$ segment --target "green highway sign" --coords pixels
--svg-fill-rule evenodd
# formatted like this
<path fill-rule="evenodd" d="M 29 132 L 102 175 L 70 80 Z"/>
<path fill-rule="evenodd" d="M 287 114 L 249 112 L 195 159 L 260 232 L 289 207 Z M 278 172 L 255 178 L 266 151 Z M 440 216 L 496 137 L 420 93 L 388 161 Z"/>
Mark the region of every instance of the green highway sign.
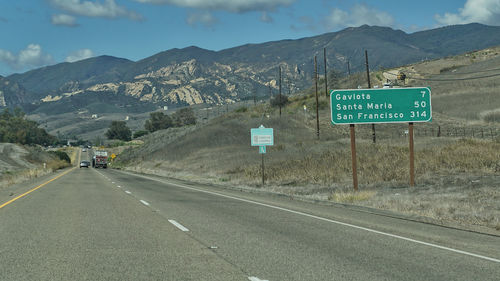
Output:
<path fill-rule="evenodd" d="M 432 120 L 431 99 L 431 93 L 430 89 L 426 87 L 420 88 L 400 88 L 366 89 L 333 90 L 330 92 L 331 106 L 331 121 L 333 125 L 340 124 L 358 124 L 391 123 L 427 122 Z"/>

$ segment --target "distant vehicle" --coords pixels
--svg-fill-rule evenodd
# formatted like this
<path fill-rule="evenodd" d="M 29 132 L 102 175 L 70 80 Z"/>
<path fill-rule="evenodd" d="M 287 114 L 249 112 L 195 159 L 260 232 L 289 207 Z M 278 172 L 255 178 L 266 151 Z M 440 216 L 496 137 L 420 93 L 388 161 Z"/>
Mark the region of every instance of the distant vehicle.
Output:
<path fill-rule="evenodd" d="M 83 147 L 82 152 L 87 152 L 87 150 L 88 149 L 84 148 Z"/>
<path fill-rule="evenodd" d="M 94 153 L 92 166 L 96 168 L 107 168 L 107 165 L 108 155 L 107 151 L 99 150 L 98 150 L 94 152 Z"/>
<path fill-rule="evenodd" d="M 89 168 L 90 164 L 90 162 L 85 160 L 84 160 L 80 162 L 80 168 L 85 167 L 85 168 Z"/>

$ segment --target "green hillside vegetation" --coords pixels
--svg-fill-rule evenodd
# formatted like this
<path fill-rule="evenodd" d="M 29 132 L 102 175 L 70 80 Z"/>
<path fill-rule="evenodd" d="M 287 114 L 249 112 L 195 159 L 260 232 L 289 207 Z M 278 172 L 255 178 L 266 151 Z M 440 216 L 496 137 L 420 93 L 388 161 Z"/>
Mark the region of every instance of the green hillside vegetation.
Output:
<path fill-rule="evenodd" d="M 144 127 L 147 131 L 152 132 L 167 129 L 171 127 L 179 127 L 196 124 L 196 118 L 194 112 L 191 108 L 187 107 L 188 108 L 182 108 L 170 115 L 166 114 L 162 112 L 154 112 L 150 113 L 150 118 L 145 121 Z"/>
<path fill-rule="evenodd" d="M 57 141 L 56 137 L 50 135 L 43 129 L 38 127 L 36 122 L 26 119 L 24 114 L 18 107 L 12 112 L 8 109 L 4 109 L 0 114 L 0 142 L 27 144 L 32 144 L 47 145 L 56 143 Z"/>

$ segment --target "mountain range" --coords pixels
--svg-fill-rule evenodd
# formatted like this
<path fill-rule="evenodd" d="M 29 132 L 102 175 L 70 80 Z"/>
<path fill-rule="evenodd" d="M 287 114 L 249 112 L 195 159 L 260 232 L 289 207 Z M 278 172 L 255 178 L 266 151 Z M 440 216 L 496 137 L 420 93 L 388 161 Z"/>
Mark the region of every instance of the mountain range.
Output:
<path fill-rule="evenodd" d="M 384 27 L 364 25 L 306 38 L 245 45 L 219 51 L 207 50 L 193 46 L 181 49 L 171 49 L 135 62 L 126 59 L 109 56 L 99 56 L 71 63 L 66 62 L 0 78 L 0 107 L 22 105 L 27 111 L 56 112 L 64 109 L 81 107 L 103 99 L 115 104 L 136 104 L 161 106 L 165 105 L 222 104 L 257 97 L 269 96 L 269 91 L 276 93 L 278 86 L 278 66 L 282 69 L 282 87 L 284 93 L 293 93 L 311 86 L 314 70 L 313 57 L 318 55 L 319 71 L 323 73 L 323 48 L 326 48 L 328 70 L 346 73 L 348 63 L 352 72 L 365 70 L 365 50 L 368 51 L 370 69 L 386 68 L 468 52 L 493 46 L 500 45 L 500 27 L 477 24 L 469 24 L 443 27 L 409 34 L 402 31 Z M 144 111 L 152 107 L 143 105 Z"/>

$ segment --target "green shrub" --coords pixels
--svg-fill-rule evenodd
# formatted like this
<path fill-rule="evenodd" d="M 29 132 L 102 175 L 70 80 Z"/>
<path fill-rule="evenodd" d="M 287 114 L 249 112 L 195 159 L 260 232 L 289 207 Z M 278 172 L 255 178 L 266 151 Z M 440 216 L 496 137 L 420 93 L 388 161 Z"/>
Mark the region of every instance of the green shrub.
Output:
<path fill-rule="evenodd" d="M 126 141 L 130 141 L 132 135 L 131 131 L 127 126 L 125 121 L 112 121 L 111 125 L 107 132 L 105 134 L 108 139 L 116 139 Z"/>
<path fill-rule="evenodd" d="M 483 120 L 486 122 L 490 123 L 499 122 L 500 124 L 500 111 L 495 111 L 497 112 L 491 112 L 484 115 Z"/>
<path fill-rule="evenodd" d="M 137 138 L 141 137 L 145 135 L 149 134 L 149 131 L 143 130 L 138 131 L 134 132 L 133 137 L 134 139 Z"/>
<path fill-rule="evenodd" d="M 234 111 L 238 113 L 243 113 L 248 111 L 248 108 L 244 106 L 242 106 L 238 108 Z"/>
<path fill-rule="evenodd" d="M 67 153 L 63 151 L 50 151 L 49 153 L 53 154 L 54 155 L 59 158 L 59 159 L 68 162 L 66 163 L 71 163 L 71 160 Z"/>
<path fill-rule="evenodd" d="M 278 95 L 271 99 L 271 106 L 273 107 L 277 107 L 281 105 L 282 107 L 289 103 L 288 97 L 284 95 L 281 95 L 281 97 Z"/>

